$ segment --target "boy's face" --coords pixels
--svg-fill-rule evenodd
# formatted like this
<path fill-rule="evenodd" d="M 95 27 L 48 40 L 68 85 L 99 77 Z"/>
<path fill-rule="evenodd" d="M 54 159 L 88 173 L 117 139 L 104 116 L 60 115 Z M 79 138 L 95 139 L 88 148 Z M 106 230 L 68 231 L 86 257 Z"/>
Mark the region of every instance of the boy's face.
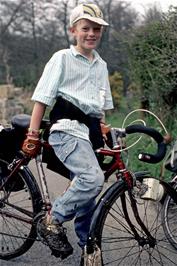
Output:
<path fill-rule="evenodd" d="M 102 26 L 98 24 L 93 22 L 86 19 L 82 19 L 78 21 L 70 30 L 77 43 L 76 48 L 77 48 L 79 52 L 83 53 L 91 51 L 96 48 L 101 38 L 102 34 L 103 27 Z"/>

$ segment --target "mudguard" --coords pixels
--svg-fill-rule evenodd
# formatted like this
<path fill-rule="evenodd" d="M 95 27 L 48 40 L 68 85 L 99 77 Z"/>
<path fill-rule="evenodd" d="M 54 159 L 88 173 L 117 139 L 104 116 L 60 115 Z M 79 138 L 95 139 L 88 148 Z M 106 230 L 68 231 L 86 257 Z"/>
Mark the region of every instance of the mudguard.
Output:
<path fill-rule="evenodd" d="M 30 184 L 31 192 L 33 195 L 34 200 L 35 198 L 35 203 L 37 207 L 38 205 L 38 210 L 36 211 L 40 212 L 43 206 L 42 196 L 37 182 L 34 176 L 27 165 L 24 165 L 20 167 L 20 172 L 21 174 L 26 176 Z"/>
<path fill-rule="evenodd" d="M 123 189 L 125 187 L 125 183 L 123 180 L 119 180 L 107 189 L 103 195 L 102 195 L 97 204 L 93 215 L 89 233 L 88 242 L 89 242 L 94 239 L 97 238 L 98 234 L 98 232 L 100 231 L 100 227 L 99 229 L 98 225 L 103 218 L 106 212 L 107 213 L 109 210 L 109 205 L 112 201 L 115 195 L 115 194 L 119 194 Z M 90 244 L 91 243 L 88 243 L 88 247 Z"/>

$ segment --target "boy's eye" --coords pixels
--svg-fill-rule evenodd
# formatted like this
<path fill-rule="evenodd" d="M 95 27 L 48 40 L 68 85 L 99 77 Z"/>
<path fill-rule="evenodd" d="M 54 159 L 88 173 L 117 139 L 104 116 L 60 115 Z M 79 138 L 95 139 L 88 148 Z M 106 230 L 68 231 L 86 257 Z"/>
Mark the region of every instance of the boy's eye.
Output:
<path fill-rule="evenodd" d="M 94 31 L 100 32 L 101 31 L 101 27 L 97 27 L 93 29 L 95 30 Z"/>
<path fill-rule="evenodd" d="M 101 28 L 99 27 L 97 27 L 93 29 L 93 31 L 98 32 L 102 31 L 101 30 Z M 89 31 L 89 28 L 87 27 L 83 27 L 82 30 L 85 31 Z"/>

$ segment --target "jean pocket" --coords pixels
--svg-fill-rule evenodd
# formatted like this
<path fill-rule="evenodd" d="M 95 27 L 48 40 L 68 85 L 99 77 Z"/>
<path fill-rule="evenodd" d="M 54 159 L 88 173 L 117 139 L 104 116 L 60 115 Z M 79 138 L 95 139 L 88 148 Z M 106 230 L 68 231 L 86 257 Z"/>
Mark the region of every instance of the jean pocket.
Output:
<path fill-rule="evenodd" d="M 56 154 L 60 161 L 64 162 L 69 155 L 76 149 L 77 141 L 78 140 L 74 137 L 64 133 L 65 134 L 61 133 L 62 134 L 55 134 L 55 137 L 53 134 L 53 139 L 51 136 L 50 141 L 50 143 L 52 146 Z"/>
<path fill-rule="evenodd" d="M 73 141 L 69 141 L 69 142 L 62 145 L 61 146 L 58 150 L 58 153 L 60 154 L 57 154 L 59 158 L 63 163 L 69 155 L 75 150 L 77 143 L 77 141 L 75 140 Z"/>

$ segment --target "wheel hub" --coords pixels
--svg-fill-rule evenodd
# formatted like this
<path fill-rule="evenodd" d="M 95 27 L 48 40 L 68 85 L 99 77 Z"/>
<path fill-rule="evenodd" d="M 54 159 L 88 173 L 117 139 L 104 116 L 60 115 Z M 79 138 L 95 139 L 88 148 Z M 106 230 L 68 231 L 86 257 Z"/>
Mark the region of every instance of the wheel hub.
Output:
<path fill-rule="evenodd" d="M 152 238 L 148 237 L 150 238 L 141 237 L 138 241 L 139 245 L 143 247 L 146 245 L 149 245 L 150 248 L 154 248 L 156 244 L 156 239 Z"/>

